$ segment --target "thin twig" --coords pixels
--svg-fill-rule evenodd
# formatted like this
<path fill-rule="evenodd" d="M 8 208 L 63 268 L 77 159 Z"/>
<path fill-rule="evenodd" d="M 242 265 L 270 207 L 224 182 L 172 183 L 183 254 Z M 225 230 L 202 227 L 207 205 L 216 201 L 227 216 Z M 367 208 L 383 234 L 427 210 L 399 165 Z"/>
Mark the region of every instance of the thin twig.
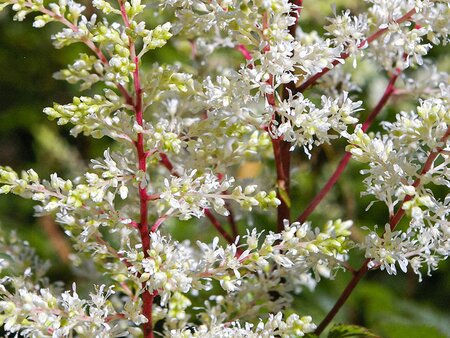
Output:
<path fill-rule="evenodd" d="M 133 81 L 135 93 L 135 98 L 133 107 L 137 124 L 142 127 L 144 126 L 143 113 L 143 90 L 141 84 L 139 70 L 139 57 L 136 53 L 134 42 L 130 36 L 129 43 L 130 56 L 135 65 L 133 73 Z M 147 191 L 147 186 L 141 183 L 139 184 L 140 214 L 140 220 L 138 227 L 141 239 L 144 257 L 149 257 L 149 252 L 151 247 L 151 243 L 149 234 L 148 213 L 148 207 L 149 197 Z M 142 314 L 146 317 L 147 321 L 143 325 L 143 332 L 144 338 L 154 338 L 152 315 L 153 301 L 154 295 L 144 288 L 142 295 L 143 304 L 142 307 Z M 138 157 L 138 169 L 147 175 L 147 153 L 145 149 L 144 133 L 138 131 L 135 145 Z M 125 26 L 130 29 L 130 24 L 123 0 L 119 0 L 120 9 Z"/>
<path fill-rule="evenodd" d="M 206 217 L 210 220 L 213 225 L 217 230 L 229 244 L 233 244 L 235 242 L 235 238 L 228 234 L 217 219 L 212 213 L 209 209 L 204 209 L 204 213 Z"/>
<path fill-rule="evenodd" d="M 336 183 L 342 174 L 346 167 L 351 157 L 352 156 L 350 152 L 346 152 L 334 172 L 325 185 L 313 199 L 307 207 L 299 217 L 297 217 L 297 221 L 303 224 L 328 193 Z M 371 113 L 363 124 L 361 128 L 363 132 L 366 132 L 370 127 L 377 116 L 381 111 L 384 107 L 389 99 L 392 95 L 395 89 L 395 83 L 400 73 L 400 69 L 397 69 L 395 74 L 392 75 L 383 95 Z"/>
<path fill-rule="evenodd" d="M 232 234 L 233 237 L 236 238 L 240 235 L 239 234 L 237 225 L 234 213 L 232 208 L 228 201 L 226 202 L 225 203 L 225 208 L 226 208 L 228 212 L 228 217 L 227 215 L 228 222 L 231 228 Z"/>
<path fill-rule="evenodd" d="M 331 310 L 329 311 L 327 315 L 314 332 L 316 335 L 320 335 L 323 331 L 333 319 L 349 297 L 363 276 L 369 271 L 368 264 L 371 260 L 370 258 L 367 258 L 358 271 L 354 275 Z M 444 149 L 438 147 L 435 151 L 431 152 L 423 166 L 418 178 L 414 181 L 413 186 L 417 188 L 422 182 L 421 178 L 431 169 L 432 165 L 436 158 Z M 403 208 L 404 203 L 411 200 L 412 196 L 407 195 L 398 207 L 397 213 L 389 220 L 390 229 L 394 230 L 404 216 L 405 212 Z M 450 135 L 450 127 L 447 127 L 447 131 L 440 141 L 445 143 Z"/>
<path fill-rule="evenodd" d="M 204 209 L 204 213 L 210 221 L 211 223 L 218 231 L 227 242 L 231 244 L 235 242 L 236 238 L 236 236 L 233 237 L 227 233 L 221 224 L 218 220 L 212 213 L 209 209 Z M 160 152 L 159 155 L 160 155 L 160 159 L 159 163 L 165 167 L 171 174 L 172 175 L 176 177 L 180 177 L 180 175 L 174 168 L 173 164 L 165 153 Z"/>
<path fill-rule="evenodd" d="M 335 66 L 343 60 L 347 59 L 350 55 L 347 53 L 342 53 L 338 60 L 334 60 L 332 63 L 333 67 L 330 68 L 326 67 L 319 72 L 309 78 L 293 91 L 293 95 L 298 92 L 302 93 L 316 82 L 320 78 L 331 70 Z M 358 46 L 359 49 L 364 48 L 372 42 L 381 36 L 388 31 L 388 28 L 384 28 L 377 31 L 366 39 L 361 42 Z M 394 22 L 399 24 L 404 22 L 408 20 L 416 13 L 416 9 L 412 9 Z"/>

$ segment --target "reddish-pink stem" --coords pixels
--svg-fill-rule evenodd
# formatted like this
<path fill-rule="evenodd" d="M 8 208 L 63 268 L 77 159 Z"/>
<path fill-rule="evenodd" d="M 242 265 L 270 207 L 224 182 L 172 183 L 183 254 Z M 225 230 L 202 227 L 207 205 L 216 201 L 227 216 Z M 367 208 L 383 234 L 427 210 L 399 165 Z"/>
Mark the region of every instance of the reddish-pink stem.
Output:
<path fill-rule="evenodd" d="M 152 232 L 158 231 L 157 230 L 162 223 L 169 217 L 167 216 L 163 216 L 161 217 L 160 217 L 156 220 L 151 229 L 151 233 Z"/>
<path fill-rule="evenodd" d="M 336 183 L 345 169 L 352 155 L 348 152 L 346 152 L 340 162 L 336 169 L 325 185 L 313 199 L 306 208 L 303 212 L 296 220 L 303 224 L 328 193 Z M 376 117 L 378 115 L 394 92 L 395 88 L 395 83 L 401 71 L 397 69 L 395 74 L 392 75 L 383 95 L 371 113 L 363 124 L 361 129 L 365 132 L 369 129 Z"/>
<path fill-rule="evenodd" d="M 139 70 L 139 58 L 136 52 L 134 41 L 130 37 L 129 44 L 130 56 L 135 66 L 133 73 L 133 79 L 135 94 L 135 98 L 133 106 L 137 124 L 142 127 L 144 126 L 143 111 L 143 91 L 141 86 Z M 140 221 L 138 225 L 138 229 L 140 233 L 144 257 L 148 258 L 151 245 L 149 233 L 148 214 L 148 208 L 149 196 L 147 192 L 147 186 L 141 182 L 139 185 L 140 209 Z M 143 324 L 143 330 L 144 338 L 154 338 L 153 332 L 152 311 L 154 295 L 145 289 L 142 294 L 143 303 L 142 312 L 148 321 Z M 147 176 L 147 152 L 145 151 L 144 134 L 139 131 L 135 145 L 138 157 L 138 168 Z M 131 28 L 125 8 L 123 0 L 119 0 L 120 9 L 123 20 L 127 28 Z"/>
<path fill-rule="evenodd" d="M 224 229 L 220 222 L 217 219 L 212 213 L 210 210 L 206 209 L 204 211 L 205 216 L 209 219 L 212 224 L 227 242 L 231 244 L 234 243 L 236 237 L 234 238 L 227 233 Z M 161 164 L 174 176 L 179 177 L 180 175 L 174 169 L 174 167 L 172 163 L 166 154 L 160 152 L 160 164 Z"/>
<path fill-rule="evenodd" d="M 286 197 L 289 198 L 290 160 L 289 143 L 285 142 L 282 138 L 275 138 L 271 138 L 274 155 L 277 178 L 277 197 L 281 202 L 277 209 L 277 231 L 280 232 L 284 229 L 284 219 L 290 220 L 290 208 Z M 273 109 L 274 113 L 271 120 L 277 119 L 276 108 L 276 101 L 274 93 L 264 94 L 267 102 Z M 271 87 L 274 92 L 273 77 L 271 74 L 266 83 Z M 263 27 L 268 29 L 268 17 L 266 14 L 263 18 Z M 270 45 L 267 44 L 264 50 L 267 53 L 270 49 Z M 269 125 L 268 130 L 270 131 L 271 126 Z"/>
<path fill-rule="evenodd" d="M 278 198 L 281 202 L 277 209 L 277 231 L 280 232 L 284 229 L 284 220 L 290 220 L 291 215 L 290 208 L 290 201 L 285 201 L 291 197 L 289 197 L 290 193 L 290 160 L 291 156 L 290 149 L 290 143 L 285 141 L 282 139 L 272 139 L 272 143 L 276 166 L 278 194 Z M 289 27 L 290 34 L 294 39 L 303 0 L 290 0 L 291 3 L 297 7 L 291 16 L 295 17 L 295 23 Z M 268 102 L 274 109 L 276 111 L 275 106 L 276 104 L 274 95 L 268 95 L 267 98 Z M 287 95 L 287 87 L 283 91 L 283 96 Z M 295 86 L 294 81 L 287 86 Z M 279 116 L 275 114 L 274 118 L 279 120 Z M 272 83 L 272 78 L 270 80 Z"/>
<path fill-rule="evenodd" d="M 421 177 L 430 170 L 432 165 L 436 158 L 443 150 L 441 147 L 432 152 L 429 156 L 425 162 L 419 177 L 414 181 L 413 185 L 416 189 L 421 183 Z M 404 198 L 402 203 L 390 221 L 390 226 L 391 230 L 394 230 L 396 226 L 399 222 L 405 213 L 405 210 L 401 207 L 404 203 L 411 200 L 414 197 L 409 195 Z M 441 140 L 444 144 L 450 135 L 450 126 L 447 130 Z"/>
<path fill-rule="evenodd" d="M 222 236 L 229 244 L 233 244 L 235 240 L 235 238 L 234 238 L 228 234 L 217 219 L 212 213 L 209 209 L 204 209 L 204 213 L 206 217 L 210 220 L 213 225 Z"/>
<path fill-rule="evenodd" d="M 361 279 L 368 271 L 368 263 L 372 260 L 368 257 L 363 263 L 359 270 L 355 273 L 353 277 L 350 281 L 333 307 L 314 332 L 316 335 L 320 335 L 323 331 L 333 319 L 349 297 Z M 444 149 L 438 147 L 435 151 L 431 152 L 423 166 L 419 176 L 412 185 L 417 188 L 421 183 L 421 177 L 430 170 L 436 158 Z M 406 196 L 399 206 L 396 214 L 390 219 L 389 223 L 391 230 L 394 230 L 406 212 L 403 208 L 404 203 L 411 200 L 412 196 Z M 450 127 L 447 127 L 447 131 L 440 141 L 444 143 L 446 142 L 450 135 Z"/>
<path fill-rule="evenodd" d="M 226 201 L 225 206 L 228 212 L 229 213 L 227 217 L 229 225 L 230 225 L 232 233 L 233 238 L 237 238 L 239 235 L 238 229 L 234 214 L 232 209 L 228 202 L 227 203 Z"/>
<path fill-rule="evenodd" d="M 242 55 L 243 55 L 245 59 L 249 61 L 252 60 L 252 57 L 250 53 L 246 47 L 244 45 L 240 44 L 235 47 Z"/>
<path fill-rule="evenodd" d="M 290 208 L 288 204 L 289 202 L 285 200 L 289 195 L 289 177 L 290 169 L 289 165 L 290 161 L 290 156 L 289 147 L 285 147 L 290 145 L 281 139 L 272 139 L 272 144 L 274 153 L 275 163 L 277 178 L 277 197 L 281 202 L 277 209 L 277 231 L 280 232 L 284 229 L 284 219 L 290 220 Z"/>
<path fill-rule="evenodd" d="M 309 78 L 298 87 L 296 88 L 295 93 L 298 92 L 302 93 L 316 82 L 320 78 L 333 68 L 325 67 L 319 72 Z M 379 30 L 361 42 L 358 46 L 358 48 L 362 48 L 368 45 L 386 32 L 387 32 L 388 28 L 384 28 Z M 402 23 L 408 20 L 416 13 L 415 9 L 412 9 L 402 16 L 402 17 L 395 21 L 398 24 Z M 340 63 L 341 61 L 349 57 L 349 53 L 341 53 L 339 60 L 334 60 L 332 63 L 333 67 Z"/>
<path fill-rule="evenodd" d="M 290 219 L 290 208 L 288 204 L 285 200 L 285 196 L 289 196 L 290 163 L 290 144 L 282 139 L 277 139 L 271 138 L 275 161 L 277 180 L 277 198 L 282 202 L 277 208 L 277 231 L 280 232 L 284 229 L 284 219 Z M 241 52 L 245 59 L 249 61 L 252 60 L 251 52 L 243 45 L 239 45 L 235 48 Z M 275 95 L 273 94 L 266 94 L 265 97 L 269 105 L 273 107 L 274 111 L 276 110 L 276 104 Z M 263 27 L 268 28 L 268 18 L 265 14 L 263 21 Z M 273 87 L 273 78 L 271 75 L 268 81 L 267 79 L 267 84 Z M 267 52 L 270 48 L 268 44 L 263 51 Z M 296 18 L 298 19 L 299 11 L 298 9 Z M 276 112 L 272 118 L 276 119 Z M 266 130 L 270 130 L 270 124 Z M 280 190 L 285 193 L 281 195 Z M 301 3 L 302 0 L 296 0 Z M 249 65 L 250 68 L 253 65 Z M 295 85 L 292 82 L 291 85 Z"/>
<path fill-rule="evenodd" d="M 165 153 L 160 152 L 159 154 L 160 156 L 160 163 L 173 175 L 179 177 L 179 174 L 174 171 L 174 169 L 173 165 Z"/>
<path fill-rule="evenodd" d="M 347 300 L 353 291 L 356 286 L 368 270 L 368 264 L 370 261 L 370 259 L 366 259 L 363 263 L 360 269 L 354 273 L 353 278 L 349 282 L 345 289 L 343 291 L 333 307 L 328 313 L 324 319 L 319 325 L 314 332 L 318 337 L 328 325 L 330 323 Z"/>

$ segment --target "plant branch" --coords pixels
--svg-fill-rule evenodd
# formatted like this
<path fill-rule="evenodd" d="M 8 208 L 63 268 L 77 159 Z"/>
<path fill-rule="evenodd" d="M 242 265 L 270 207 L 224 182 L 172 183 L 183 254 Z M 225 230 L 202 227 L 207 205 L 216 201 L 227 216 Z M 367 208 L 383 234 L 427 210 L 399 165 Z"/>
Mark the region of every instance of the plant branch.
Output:
<path fill-rule="evenodd" d="M 325 185 L 313 199 L 306 208 L 303 212 L 296 220 L 303 224 L 320 203 L 336 183 L 342 174 L 351 158 L 351 152 L 346 152 L 332 175 L 326 183 Z M 370 127 L 375 119 L 384 107 L 389 99 L 393 94 L 395 90 L 395 83 L 400 73 L 400 69 L 397 69 L 395 74 L 392 75 L 383 95 L 363 124 L 361 128 L 363 132 L 366 132 Z"/>
<path fill-rule="evenodd" d="M 238 229 L 234 213 L 232 208 L 228 201 L 225 202 L 225 207 L 227 210 L 229 214 L 228 213 L 227 219 L 230 226 L 232 232 L 232 236 L 236 239 L 239 235 Z"/>
<path fill-rule="evenodd" d="M 277 209 L 277 231 L 279 232 L 283 230 L 284 226 L 284 219 L 290 220 L 290 209 L 289 190 L 290 156 L 289 147 L 289 143 L 279 138 L 277 139 L 272 139 L 272 143 L 275 161 L 276 172 L 277 178 L 277 197 L 281 202 Z"/>
<path fill-rule="evenodd" d="M 275 157 L 277 177 L 277 191 L 278 197 L 281 202 L 277 210 L 277 231 L 280 232 L 284 229 L 284 220 L 286 219 L 290 221 L 291 215 L 290 210 L 291 206 L 290 195 L 290 166 L 291 160 L 290 143 L 285 141 L 282 139 L 272 139 L 272 143 Z M 296 8 L 291 14 L 295 19 L 294 24 L 289 27 L 289 33 L 295 40 L 296 30 L 303 2 L 303 0 L 289 0 Z M 291 86 L 295 87 L 295 83 L 293 81 L 283 88 L 283 99 L 289 94 L 288 89 L 292 91 Z M 269 103 L 275 108 L 275 100 L 273 94 Z M 279 117 L 275 112 L 275 119 L 279 119 Z"/>
<path fill-rule="evenodd" d="M 47 15 L 57 21 L 61 23 L 75 32 L 80 31 L 76 24 L 72 23 L 63 16 L 59 15 L 48 9 L 44 7 L 41 7 L 37 10 L 40 12 Z M 106 57 L 99 47 L 96 46 L 95 43 L 87 38 L 82 38 L 84 39 L 79 40 L 86 45 L 90 49 L 94 52 L 103 65 L 109 67 L 109 63 Z M 124 86 L 119 83 L 115 83 L 117 88 L 125 99 L 125 102 L 130 105 L 133 105 L 133 99 Z M 25 6 L 33 9 L 35 5 L 26 1 Z M 19 3 L 16 1 L 12 3 Z"/>
<path fill-rule="evenodd" d="M 204 213 L 206 217 L 210 220 L 211 223 L 222 236 L 228 243 L 232 244 L 234 243 L 237 236 L 233 236 L 233 237 L 227 233 L 219 221 L 212 213 L 209 209 L 204 209 Z M 165 153 L 159 152 L 160 158 L 160 159 L 159 163 L 163 166 L 174 176 L 179 177 L 180 175 L 174 168 L 173 164 Z"/>
<path fill-rule="evenodd" d="M 298 22 L 302 7 L 303 3 L 303 0 L 290 0 L 291 3 L 297 7 L 291 16 L 294 16 L 295 18 L 295 23 L 289 27 L 289 32 L 291 36 L 295 38 L 296 34 L 296 30 Z"/>
<path fill-rule="evenodd" d="M 318 337 L 332 320 L 336 315 L 340 309 L 347 300 L 359 282 L 368 270 L 368 264 L 370 261 L 370 259 L 366 259 L 363 263 L 360 269 L 356 271 L 352 278 L 346 287 L 343 291 L 333 307 L 328 313 L 324 319 L 319 325 L 314 332 Z"/>
<path fill-rule="evenodd" d="M 349 297 L 363 276 L 369 271 L 368 264 L 371 260 L 369 257 L 363 263 L 359 270 L 355 274 L 343 291 L 333 307 L 314 332 L 316 335 L 320 335 L 323 331 L 333 319 Z M 418 187 L 421 183 L 421 177 L 427 173 L 431 168 L 433 163 L 439 154 L 443 152 L 443 148 L 438 148 L 430 153 L 422 168 L 418 178 L 417 178 L 413 184 L 414 187 Z M 406 212 L 403 208 L 404 203 L 412 199 L 412 196 L 406 196 L 399 206 L 396 214 L 390 219 L 389 223 L 391 230 L 394 230 Z M 450 127 L 448 127 L 446 132 L 440 141 L 445 143 L 450 135 Z"/>
<path fill-rule="evenodd" d="M 316 82 L 320 78 L 331 70 L 332 68 L 325 67 L 319 72 L 309 78 L 293 91 L 293 95 L 298 92 L 302 93 Z M 377 31 L 361 42 L 358 46 L 359 49 L 364 48 L 372 42 L 381 36 L 388 31 L 388 28 L 384 28 Z M 398 19 L 393 22 L 400 24 L 408 20 L 416 13 L 415 9 L 412 9 Z M 335 59 L 332 63 L 333 67 L 340 63 L 343 60 L 347 59 L 350 55 L 347 53 L 342 53 L 337 61 Z"/>
<path fill-rule="evenodd" d="M 222 236 L 229 244 L 233 244 L 235 242 L 235 238 L 228 234 L 217 219 L 212 213 L 209 209 L 204 209 L 204 213 L 207 218 L 209 219 L 212 224 Z"/>
<path fill-rule="evenodd" d="M 140 60 L 136 52 L 135 43 L 130 36 L 129 41 L 130 56 L 135 66 L 133 73 L 133 81 L 135 94 L 135 98 L 133 107 L 137 124 L 142 127 L 144 126 L 143 111 L 143 90 L 141 84 L 139 70 L 139 64 Z M 140 181 L 139 185 L 140 215 L 140 221 L 138 227 L 142 243 L 142 249 L 145 257 L 148 258 L 151 245 L 149 233 L 148 214 L 148 207 L 149 197 L 147 191 L 147 185 Z M 143 283 L 143 287 L 142 300 L 143 298 L 142 314 L 146 317 L 147 322 L 143 324 L 143 332 L 144 338 L 154 338 L 153 332 L 152 311 L 154 295 L 150 291 L 145 289 L 145 283 Z M 138 131 L 135 145 L 138 157 L 138 168 L 147 176 L 147 153 L 145 149 L 144 134 Z M 125 26 L 130 30 L 130 22 L 125 7 L 124 0 L 119 0 L 120 9 Z"/>
<path fill-rule="evenodd" d="M 423 166 L 418 178 L 413 182 L 413 187 L 417 188 L 422 182 L 422 176 L 428 172 L 431 168 L 435 160 L 440 153 L 443 152 L 443 148 L 439 147 L 435 151 L 431 152 Z M 397 211 L 391 219 L 389 223 L 391 230 L 394 230 L 397 225 L 405 213 L 405 211 L 402 207 L 404 203 L 409 201 L 414 197 L 408 194 L 404 199 Z M 450 127 L 447 127 L 447 131 L 441 139 L 440 141 L 444 143 L 446 142 L 450 135 Z"/>

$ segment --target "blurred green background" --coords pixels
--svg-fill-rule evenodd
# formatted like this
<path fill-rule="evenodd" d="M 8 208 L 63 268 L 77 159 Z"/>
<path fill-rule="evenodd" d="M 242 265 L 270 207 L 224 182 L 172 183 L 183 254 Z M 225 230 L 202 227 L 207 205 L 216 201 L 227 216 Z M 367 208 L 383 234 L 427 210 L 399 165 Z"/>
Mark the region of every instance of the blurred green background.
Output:
<path fill-rule="evenodd" d="M 94 140 L 79 136 L 76 140 L 68 135 L 68 129 L 46 119 L 41 109 L 55 102 L 66 103 L 75 95 L 79 95 L 77 87 L 53 79 L 52 74 L 72 61 L 84 47 L 76 45 L 58 51 L 52 47 L 50 36 L 57 29 L 56 25 L 50 25 L 40 30 L 33 29 L 30 18 L 23 22 L 13 22 L 11 13 L 4 11 L 0 13 L 0 165 L 8 165 L 19 171 L 33 167 L 43 178 L 55 171 L 66 177 L 74 176 L 76 170 L 90 159 L 101 155 L 109 140 Z M 382 337 L 410 338 L 429 337 L 450 337 L 450 317 L 448 309 L 450 302 L 450 263 L 444 262 L 431 278 L 425 277 L 422 283 L 417 283 L 417 276 L 409 273 L 390 277 L 384 272 L 371 272 L 358 287 L 335 321 L 363 325 Z M 41 256 L 54 262 L 49 278 L 70 283 L 75 278 L 66 262 L 68 250 L 67 243 L 62 232 L 50 219 L 33 218 L 33 202 L 11 195 L 6 196 L 0 195 L 0 226 L 8 231 L 14 229 L 35 247 Z M 359 226 L 371 226 L 383 223 L 387 215 L 384 206 L 377 204 L 368 213 L 364 211 L 370 199 L 358 196 L 362 188 L 358 165 L 352 163 L 331 195 L 320 207 L 337 217 L 357 219 Z M 338 142 L 331 147 L 324 147 L 316 151 L 311 162 L 305 161 L 305 157 L 299 153 L 293 153 L 293 167 L 299 168 L 293 172 L 293 186 L 301 188 L 301 193 L 293 194 L 295 216 L 322 185 L 339 160 L 344 146 Z M 311 314 L 317 324 L 322 319 L 350 278 L 349 274 L 340 272 L 335 281 L 322 281 L 314 294 L 306 291 L 295 299 L 295 311 L 301 314 Z M 305 31 L 316 29 L 323 33 L 324 14 L 330 14 L 330 1 L 305 2 L 305 8 L 302 14 L 302 26 Z M 179 239 L 201 237 L 206 240 L 216 234 L 205 230 L 210 228 L 192 221 L 170 225 L 175 229 L 174 236 Z M 351 8 L 356 12 L 363 10 L 361 1 L 338 1 L 338 6 Z M 173 61 L 179 57 L 169 46 L 157 59 Z M 439 48 L 432 52 L 431 56 L 440 62 L 448 55 L 449 48 Z M 382 118 L 389 119 L 399 108 L 400 102 L 396 101 L 382 114 Z M 373 98 L 367 96 L 373 89 L 365 83 L 362 93 L 369 103 L 365 108 L 370 108 Z M 268 223 L 265 215 L 256 215 L 253 222 L 258 226 Z M 384 81 L 385 75 L 381 72 L 372 72 L 373 82 Z M 310 219 L 318 224 L 326 219 L 317 211 Z M 352 257 L 353 266 L 359 266 L 363 257 Z M 59 150 L 60 155 L 68 152 L 74 155 L 60 158 L 53 155 Z M 243 233 L 245 220 L 238 223 Z"/>

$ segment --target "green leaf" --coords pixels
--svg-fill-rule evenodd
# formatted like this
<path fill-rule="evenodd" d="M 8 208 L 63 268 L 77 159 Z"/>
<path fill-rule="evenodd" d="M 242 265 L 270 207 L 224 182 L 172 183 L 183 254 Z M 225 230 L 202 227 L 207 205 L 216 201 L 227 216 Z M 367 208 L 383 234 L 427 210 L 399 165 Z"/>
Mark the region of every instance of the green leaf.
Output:
<path fill-rule="evenodd" d="M 281 198 L 290 209 L 291 205 L 291 201 L 289 196 L 287 192 L 287 191 L 280 187 L 278 187 L 278 190 Z"/>
<path fill-rule="evenodd" d="M 332 327 L 328 335 L 328 338 L 332 338 L 355 337 L 376 338 L 380 337 L 375 334 L 371 332 L 366 328 L 361 326 L 355 325 L 351 325 L 339 324 Z"/>

